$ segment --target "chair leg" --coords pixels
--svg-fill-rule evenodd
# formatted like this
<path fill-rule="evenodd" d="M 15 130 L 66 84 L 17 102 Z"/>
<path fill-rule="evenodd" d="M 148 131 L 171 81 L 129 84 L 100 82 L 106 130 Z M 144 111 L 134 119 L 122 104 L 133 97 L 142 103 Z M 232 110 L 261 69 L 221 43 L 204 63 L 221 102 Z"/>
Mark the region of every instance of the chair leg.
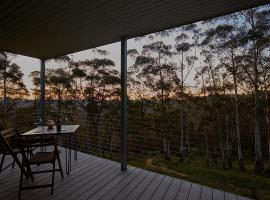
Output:
<path fill-rule="evenodd" d="M 61 178 L 65 177 L 64 176 L 63 173 L 62 166 L 60 158 L 59 153 L 57 153 L 57 158 L 59 169 L 60 170 Z"/>
<path fill-rule="evenodd" d="M 15 160 L 14 158 L 12 165 L 12 169 L 14 169 L 15 165 Z M 16 155 L 17 157 L 17 154 Z"/>
<path fill-rule="evenodd" d="M 30 165 L 29 165 L 25 163 L 26 167 L 26 174 L 25 174 L 27 181 L 29 178 L 29 176 L 32 182 L 34 181 L 34 177 L 32 173 Z M 24 161 L 22 161 L 23 165 L 24 165 Z M 23 169 L 20 170 L 24 170 L 24 166 L 23 168 Z"/>
<path fill-rule="evenodd" d="M 4 161 L 6 154 L 6 149 L 5 149 L 2 156 L 0 166 L 0 171 L 1 173 L 2 169 Z"/>
<path fill-rule="evenodd" d="M 27 167 L 27 171 L 28 177 L 27 177 L 28 179 L 29 175 L 32 182 L 34 181 L 34 177 L 31 170 L 30 166 Z"/>
<path fill-rule="evenodd" d="M 51 192 L 51 196 L 53 194 L 54 190 L 54 183 L 55 169 L 55 161 L 54 159 L 53 166 L 52 179 L 52 183 Z"/>
<path fill-rule="evenodd" d="M 21 170 L 20 179 L 19 189 L 18 200 L 22 199 L 21 198 L 21 194 L 23 179 L 23 173 Z"/>

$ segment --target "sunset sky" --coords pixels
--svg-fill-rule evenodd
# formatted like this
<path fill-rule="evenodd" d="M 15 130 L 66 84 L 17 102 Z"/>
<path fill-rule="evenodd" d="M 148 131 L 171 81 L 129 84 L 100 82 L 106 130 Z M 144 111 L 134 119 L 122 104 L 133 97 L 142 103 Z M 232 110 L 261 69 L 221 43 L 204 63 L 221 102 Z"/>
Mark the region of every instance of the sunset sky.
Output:
<path fill-rule="evenodd" d="M 12 60 L 12 62 L 14 62 L 21 66 L 21 69 L 24 74 L 24 82 L 29 90 L 31 90 L 32 86 L 31 78 L 29 78 L 29 74 L 33 71 L 39 71 L 40 69 L 40 60 L 35 58 L 28 57 L 19 55 L 16 55 Z M 104 46 L 98 48 L 109 51 L 109 53 L 108 58 L 109 58 L 114 61 L 117 69 L 120 70 L 120 42 L 115 43 Z M 91 49 L 79 52 L 70 55 L 75 61 L 89 59 L 91 59 L 98 56 L 97 54 L 93 53 L 92 49 Z M 138 50 L 139 51 L 141 50 L 143 45 L 146 44 L 146 41 L 135 41 L 134 39 L 130 39 L 129 41 L 128 39 L 128 49 L 132 49 L 134 48 Z M 56 68 L 60 65 L 59 64 L 52 61 L 46 63 L 46 67 L 49 68 Z M 163 42 L 167 44 L 172 44 L 174 39 L 175 35 L 173 35 L 165 39 L 163 39 Z M 132 65 L 133 61 L 129 58 L 128 59 L 128 66 Z M 192 74 L 189 79 L 190 82 L 193 82 L 193 79 Z"/>

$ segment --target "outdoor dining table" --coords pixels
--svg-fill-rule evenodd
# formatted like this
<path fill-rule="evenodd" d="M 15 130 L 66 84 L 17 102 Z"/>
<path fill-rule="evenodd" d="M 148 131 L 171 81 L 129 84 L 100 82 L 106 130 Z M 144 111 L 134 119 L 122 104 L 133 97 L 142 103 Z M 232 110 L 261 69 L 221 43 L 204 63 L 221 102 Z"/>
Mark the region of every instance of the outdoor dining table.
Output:
<path fill-rule="evenodd" d="M 71 170 L 71 157 L 72 143 L 73 143 L 74 151 L 74 158 L 76 161 L 77 157 L 77 149 L 75 133 L 79 127 L 79 125 L 62 125 L 61 127 L 61 131 L 57 131 L 56 125 L 55 127 L 54 125 L 52 129 L 48 129 L 48 127 L 46 126 L 40 126 L 29 131 L 25 133 L 21 134 L 21 136 L 26 137 L 33 137 L 38 136 L 44 139 L 44 141 L 46 137 L 53 136 L 64 136 L 65 157 L 66 161 L 66 173 L 69 174 L 70 174 Z M 73 138 L 73 142 L 72 141 Z"/>

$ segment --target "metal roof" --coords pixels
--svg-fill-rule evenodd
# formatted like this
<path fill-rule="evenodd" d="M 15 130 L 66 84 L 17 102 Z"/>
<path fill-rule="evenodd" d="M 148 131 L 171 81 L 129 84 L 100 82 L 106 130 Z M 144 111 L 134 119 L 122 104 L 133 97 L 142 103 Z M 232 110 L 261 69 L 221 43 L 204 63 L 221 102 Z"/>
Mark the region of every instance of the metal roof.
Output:
<path fill-rule="evenodd" d="M 130 38 L 179 26 L 199 21 L 269 3 L 269 0 L 2 0 L 0 3 L 0 49 L 15 53 L 38 58 L 51 58 L 119 41 L 121 37 L 126 37 Z"/>

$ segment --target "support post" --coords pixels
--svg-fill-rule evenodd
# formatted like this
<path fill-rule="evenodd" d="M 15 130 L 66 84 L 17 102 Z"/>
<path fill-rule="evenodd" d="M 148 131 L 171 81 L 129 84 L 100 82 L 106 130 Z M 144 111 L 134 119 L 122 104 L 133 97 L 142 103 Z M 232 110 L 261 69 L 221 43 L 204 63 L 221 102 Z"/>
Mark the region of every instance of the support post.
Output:
<path fill-rule="evenodd" d="M 127 103 L 127 39 L 122 37 L 121 42 L 121 150 L 121 170 L 123 171 L 127 170 L 127 166 L 128 142 L 128 122 Z"/>
<path fill-rule="evenodd" d="M 45 119 L 45 60 L 43 59 L 41 59 L 40 74 L 40 125 L 44 126 L 46 124 Z"/>

